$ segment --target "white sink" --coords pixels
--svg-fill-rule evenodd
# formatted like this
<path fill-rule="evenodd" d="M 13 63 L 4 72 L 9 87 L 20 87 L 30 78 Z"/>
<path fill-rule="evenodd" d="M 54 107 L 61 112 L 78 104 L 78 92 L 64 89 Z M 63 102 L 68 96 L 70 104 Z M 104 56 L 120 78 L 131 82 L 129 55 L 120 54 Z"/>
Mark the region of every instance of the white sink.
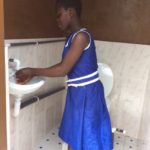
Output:
<path fill-rule="evenodd" d="M 10 58 L 9 59 L 8 63 L 9 69 L 9 93 L 14 96 L 15 96 L 14 111 L 14 116 L 17 117 L 19 115 L 21 103 L 22 98 L 25 94 L 29 94 L 34 92 L 44 85 L 45 81 L 44 78 L 38 76 L 34 77 L 28 82 L 27 83 L 22 85 L 23 84 L 20 84 L 16 83 L 16 79 L 15 72 L 20 69 L 21 69 L 20 65 L 20 61 L 18 59 Z"/>
<path fill-rule="evenodd" d="M 45 82 L 45 80 L 41 77 L 33 77 L 30 81 L 23 85 L 19 84 L 16 83 L 16 80 L 15 75 L 11 75 L 9 78 L 9 89 L 10 95 L 11 93 L 14 97 L 15 95 L 14 111 L 13 115 L 15 116 L 13 117 L 17 117 L 19 115 L 21 103 L 22 98 L 25 94 L 29 94 L 34 92 L 40 88 Z"/>
<path fill-rule="evenodd" d="M 37 75 L 37 77 L 33 77 L 30 81 L 23 85 L 19 84 L 16 83 L 16 80 L 15 75 L 13 75 L 9 77 L 9 90 L 10 94 L 11 94 L 17 97 L 21 97 L 25 95 L 25 94 L 29 94 L 36 91 L 37 90 L 45 83 L 45 81 L 42 77 L 38 77 Z"/>

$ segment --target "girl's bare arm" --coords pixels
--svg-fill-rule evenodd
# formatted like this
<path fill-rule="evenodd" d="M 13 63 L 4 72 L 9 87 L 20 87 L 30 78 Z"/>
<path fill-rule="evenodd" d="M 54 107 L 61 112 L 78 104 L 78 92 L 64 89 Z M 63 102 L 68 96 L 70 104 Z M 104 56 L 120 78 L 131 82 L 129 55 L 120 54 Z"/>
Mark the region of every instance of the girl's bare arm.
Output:
<path fill-rule="evenodd" d="M 70 48 L 65 56 L 61 62 L 53 66 L 46 68 L 26 68 L 22 69 L 17 72 L 16 71 L 16 76 L 23 84 L 24 80 L 26 82 L 32 78 L 34 76 L 39 76 L 56 77 L 60 77 L 64 76 L 69 73 L 69 72 L 78 60 L 80 57 L 83 51 L 88 44 L 89 42 L 89 38 L 86 33 L 82 33 L 82 32 L 76 35 L 72 43 Z"/>

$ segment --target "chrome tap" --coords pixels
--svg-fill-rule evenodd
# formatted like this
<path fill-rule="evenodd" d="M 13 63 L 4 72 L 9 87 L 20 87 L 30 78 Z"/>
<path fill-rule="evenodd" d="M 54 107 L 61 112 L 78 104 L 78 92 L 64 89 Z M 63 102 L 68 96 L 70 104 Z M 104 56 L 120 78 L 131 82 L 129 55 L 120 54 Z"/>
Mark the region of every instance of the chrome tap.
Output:
<path fill-rule="evenodd" d="M 14 75 L 17 70 L 19 69 L 20 65 L 20 60 L 12 58 L 9 58 L 8 64 L 9 68 L 9 76 L 10 76 Z"/>

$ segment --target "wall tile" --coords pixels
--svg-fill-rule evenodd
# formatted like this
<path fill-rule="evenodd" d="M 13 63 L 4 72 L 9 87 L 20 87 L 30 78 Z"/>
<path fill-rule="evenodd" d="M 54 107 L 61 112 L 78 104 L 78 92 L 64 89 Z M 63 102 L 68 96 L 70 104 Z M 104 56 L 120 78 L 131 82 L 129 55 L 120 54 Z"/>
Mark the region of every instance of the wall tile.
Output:
<path fill-rule="evenodd" d="M 57 124 L 61 122 L 60 121 L 62 113 L 62 103 L 64 100 L 64 91 L 62 91 L 57 94 L 53 95 L 31 105 L 22 109 L 18 117 L 14 118 L 12 114 L 11 115 L 10 125 L 11 145 L 11 150 L 34 150 L 39 141 Z M 24 46 L 12 47 L 9 48 L 8 51 L 9 58 L 15 58 L 20 60 L 21 62 L 21 67 L 40 67 L 38 68 L 48 67 L 60 62 L 64 42 L 56 42 L 54 43 L 35 45 Z M 34 93 L 24 96 L 23 99 L 27 99 L 28 98 L 47 91 L 52 90 L 61 86 L 64 86 L 64 77 L 54 78 L 50 78 L 46 77 L 46 82 L 43 87 Z M 11 111 L 13 114 L 14 97 L 10 95 L 10 102 L 11 100 L 10 107 Z"/>
<path fill-rule="evenodd" d="M 149 107 L 149 94 L 150 86 L 147 84 L 150 80 L 150 45 L 144 45 L 113 42 L 100 41 L 96 41 L 96 46 L 97 56 L 98 62 L 102 62 L 107 64 L 111 67 L 114 74 L 114 83 L 112 91 L 109 97 L 111 101 L 110 113 L 112 122 L 112 126 L 125 129 L 128 135 L 132 137 L 146 140 L 149 139 L 150 132 L 149 123 L 149 119 L 150 114 Z M 43 101 L 38 102 L 22 110 L 18 118 L 14 119 L 11 115 L 11 146 L 12 150 L 20 150 L 20 144 L 25 145 L 25 143 L 30 143 L 31 147 L 24 147 L 29 150 L 33 150 L 34 147 L 46 133 L 50 130 L 60 122 L 63 108 L 65 104 L 65 91 L 47 98 Z M 61 50 L 63 46 L 63 41 L 58 43 L 44 44 L 33 46 L 18 47 L 14 47 L 9 49 L 9 57 L 13 58 L 17 58 L 21 60 L 23 67 L 31 66 L 32 67 L 47 67 L 53 65 L 61 60 Z M 64 78 L 46 78 L 46 84 L 38 91 L 33 94 L 38 94 L 58 87 L 64 85 Z M 24 130 L 26 130 L 26 133 L 32 133 L 31 138 L 27 138 L 24 134 Z M 11 111 L 13 111 L 13 97 L 11 97 Z M 26 97 L 32 96 L 32 94 Z M 21 133 L 24 135 L 23 137 Z"/>
<path fill-rule="evenodd" d="M 146 101 L 145 96 L 148 91 L 146 91 L 148 79 L 148 75 L 150 68 L 150 46 L 148 45 L 133 44 L 114 42 L 96 41 L 96 48 L 97 53 L 98 61 L 108 64 L 111 68 L 113 72 L 114 76 L 114 83 L 112 91 L 109 97 L 111 101 L 110 113 L 112 122 L 112 126 L 115 127 L 122 128 L 126 130 L 128 135 L 132 137 L 139 138 L 144 138 L 141 136 L 139 136 L 139 133 L 146 134 L 141 132 L 147 125 L 149 121 L 146 119 L 149 113 L 148 108 L 145 101 Z M 147 111 L 144 112 L 145 106 Z M 147 136 L 145 139 L 149 137 Z"/>

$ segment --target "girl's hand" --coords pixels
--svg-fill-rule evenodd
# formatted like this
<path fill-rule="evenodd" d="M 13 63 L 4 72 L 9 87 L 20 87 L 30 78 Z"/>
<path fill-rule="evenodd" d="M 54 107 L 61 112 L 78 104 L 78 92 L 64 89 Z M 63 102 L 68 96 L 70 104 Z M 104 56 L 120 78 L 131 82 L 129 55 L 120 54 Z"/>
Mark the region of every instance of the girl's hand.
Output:
<path fill-rule="evenodd" d="M 16 72 L 16 82 L 19 84 L 25 84 L 30 80 L 31 80 L 34 75 L 33 73 L 33 69 L 31 68 L 22 68 L 24 69 L 20 69 L 20 70 Z"/>

